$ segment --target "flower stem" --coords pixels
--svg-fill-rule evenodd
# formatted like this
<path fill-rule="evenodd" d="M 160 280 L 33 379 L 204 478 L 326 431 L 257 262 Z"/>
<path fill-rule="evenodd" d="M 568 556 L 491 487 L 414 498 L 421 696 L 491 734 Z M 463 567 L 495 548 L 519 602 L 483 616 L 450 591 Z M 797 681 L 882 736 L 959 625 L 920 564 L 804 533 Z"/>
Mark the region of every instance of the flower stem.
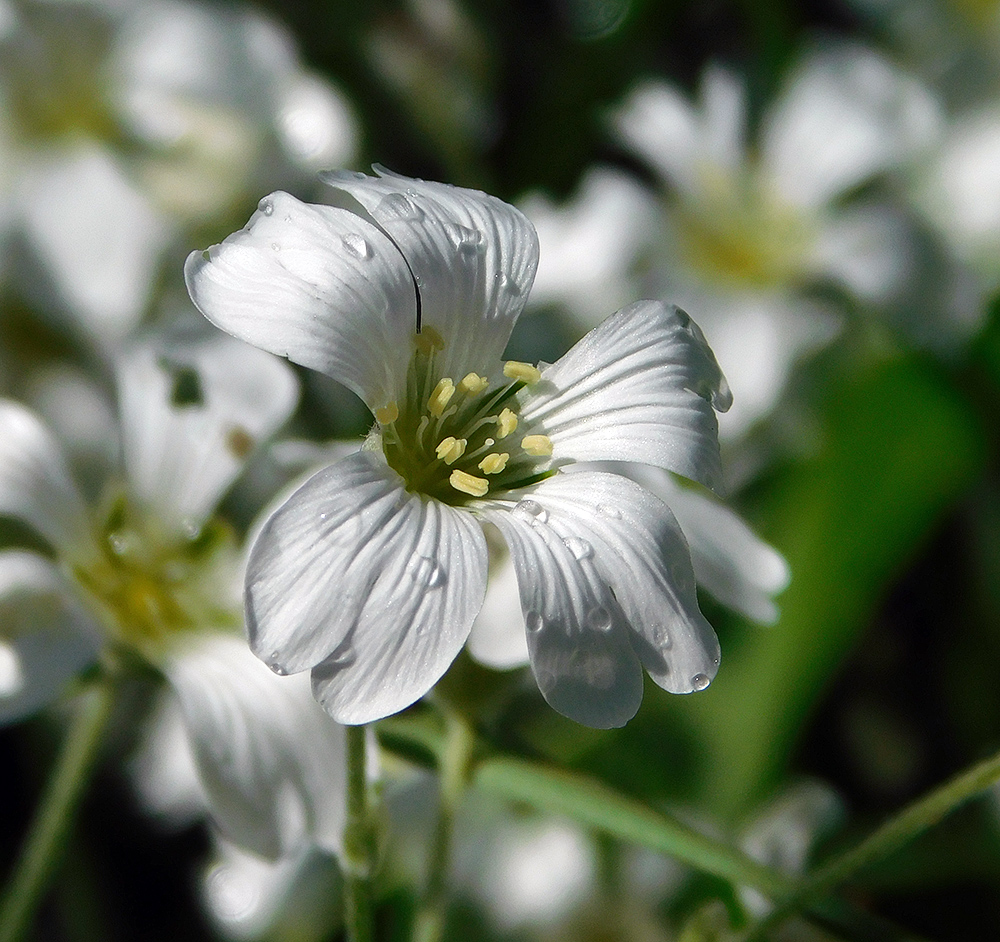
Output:
<path fill-rule="evenodd" d="M 414 924 L 413 942 L 437 942 L 441 939 L 447 914 L 450 854 L 455 817 L 468 783 L 475 740 L 474 732 L 465 717 L 451 707 L 444 707 L 446 728 L 445 739 L 439 760 L 440 792 L 440 807 L 432 844 L 425 890 Z"/>
<path fill-rule="evenodd" d="M 112 713 L 117 685 L 115 675 L 106 672 L 80 695 L 76 714 L 63 742 L 56 764 L 43 794 L 20 855 L 0 901 L 0 942 L 17 942 L 27 931 L 48 884 L 54 875 L 65 847 L 65 838 L 94 767 L 100 744 Z"/>
<path fill-rule="evenodd" d="M 759 939 L 793 913 L 809 906 L 829 891 L 866 867 L 889 856 L 924 831 L 935 825 L 960 805 L 1000 780 L 1000 752 L 960 773 L 940 787 L 918 799 L 882 825 L 854 847 L 839 855 L 818 869 L 802 883 L 797 891 L 747 934 L 747 941 Z"/>
<path fill-rule="evenodd" d="M 350 942 L 373 942 L 373 922 L 371 882 L 376 862 L 376 839 L 369 799 L 367 768 L 367 731 L 365 726 L 346 726 L 347 779 L 347 804 L 342 863 L 345 880 L 345 899 L 347 932 Z"/>

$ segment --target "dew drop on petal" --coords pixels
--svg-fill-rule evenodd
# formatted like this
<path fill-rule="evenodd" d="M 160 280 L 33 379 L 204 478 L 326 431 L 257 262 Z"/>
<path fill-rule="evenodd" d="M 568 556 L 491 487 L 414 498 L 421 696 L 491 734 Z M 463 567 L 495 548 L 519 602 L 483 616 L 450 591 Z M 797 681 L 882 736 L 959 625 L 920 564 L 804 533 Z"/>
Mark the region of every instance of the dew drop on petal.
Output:
<path fill-rule="evenodd" d="M 525 621 L 526 627 L 529 633 L 538 633 L 544 626 L 544 620 L 538 612 L 530 611 L 525 614 Z"/>
<path fill-rule="evenodd" d="M 425 588 L 435 588 L 444 584 L 446 576 L 445 570 L 440 563 L 430 557 L 418 556 L 407 565 L 407 573 L 416 585 Z"/>
<path fill-rule="evenodd" d="M 512 510 L 512 514 L 522 520 L 534 524 L 543 524 L 547 522 L 548 518 L 548 512 L 537 501 L 525 498 L 519 501 Z"/>
<path fill-rule="evenodd" d="M 288 672 L 283 666 L 275 663 L 267 664 L 273 673 L 279 676 L 287 676 Z M 277 657 L 277 652 L 273 652 L 273 657 Z"/>
<path fill-rule="evenodd" d="M 587 627 L 592 630 L 608 632 L 612 627 L 612 618 L 610 612 L 603 607 L 597 607 L 587 612 L 586 619 Z"/>
<path fill-rule="evenodd" d="M 661 625 L 655 625 L 651 631 L 651 639 L 655 647 L 660 650 L 669 650 L 672 646 L 672 639 L 667 629 Z"/>
<path fill-rule="evenodd" d="M 622 514 L 619 508 L 608 504 L 599 504 L 597 507 L 597 513 L 609 519 L 617 520 L 622 518 Z"/>
<path fill-rule="evenodd" d="M 691 679 L 691 685 L 695 691 L 701 691 L 706 689 L 711 683 L 711 680 L 705 673 L 697 673 Z"/>
<path fill-rule="evenodd" d="M 521 288 L 515 279 L 504 273 L 500 273 L 496 276 L 499 289 L 510 296 L 515 297 L 521 295 Z"/>
<path fill-rule="evenodd" d="M 281 246 L 280 245 L 280 244 L 276 242 L 272 242 L 271 245 L 271 249 L 276 252 L 280 251 Z"/>
<path fill-rule="evenodd" d="M 264 197 L 266 198 L 261 199 L 258 205 L 258 210 L 265 215 L 268 216 L 272 215 L 274 210 L 273 203 L 270 198 Z"/>
<path fill-rule="evenodd" d="M 591 544 L 584 539 L 576 537 L 566 537 L 563 542 L 576 560 L 581 560 L 589 558 L 593 555 L 593 548 Z"/>
<path fill-rule="evenodd" d="M 449 226 L 449 234 L 456 248 L 462 255 L 470 257 L 482 253 L 485 249 L 482 232 L 459 225 Z"/>
<path fill-rule="evenodd" d="M 358 233 L 348 233 L 342 236 L 342 242 L 347 252 L 356 258 L 361 260 L 370 259 L 373 254 L 372 248 L 362 235 Z"/>
<path fill-rule="evenodd" d="M 423 212 L 409 199 L 401 193 L 390 193 L 380 201 L 375 211 L 376 218 L 390 218 L 415 221 L 423 219 Z"/>

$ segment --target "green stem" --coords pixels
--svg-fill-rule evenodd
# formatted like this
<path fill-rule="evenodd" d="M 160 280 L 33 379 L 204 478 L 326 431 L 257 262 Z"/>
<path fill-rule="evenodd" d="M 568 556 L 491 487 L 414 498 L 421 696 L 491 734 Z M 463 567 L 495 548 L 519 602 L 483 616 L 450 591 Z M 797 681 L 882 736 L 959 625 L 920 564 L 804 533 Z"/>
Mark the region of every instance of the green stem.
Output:
<path fill-rule="evenodd" d="M 825 864 L 799 885 L 799 889 L 747 935 L 748 940 L 761 938 L 790 915 L 809 906 L 835 887 L 870 865 L 891 855 L 921 833 L 935 825 L 959 806 L 1000 780 L 1000 752 L 957 775 L 940 787 L 917 800 L 890 819 L 857 845 Z"/>
<path fill-rule="evenodd" d="M 425 890 L 414 924 L 413 942 L 437 942 L 441 939 L 447 914 L 448 896 L 448 880 L 452 837 L 456 815 L 469 781 L 475 738 L 474 732 L 464 717 L 453 709 L 445 707 L 446 734 L 439 760 L 440 790 L 440 807 L 432 844 Z"/>
<path fill-rule="evenodd" d="M 66 835 L 93 770 L 101 741 L 112 712 L 117 684 L 113 673 L 104 673 L 97 681 L 80 695 L 76 714 L 63 742 L 56 764 L 43 794 L 20 855 L 0 902 L 0 942 L 18 942 L 27 931 L 45 890 L 56 871 L 65 848 Z"/>
<path fill-rule="evenodd" d="M 346 931 L 350 942 L 373 942 L 373 923 L 371 883 L 377 857 L 376 846 L 377 842 L 370 805 L 367 769 L 367 731 L 365 726 L 346 726 L 347 787 L 344 849 L 342 860 L 345 882 Z"/>

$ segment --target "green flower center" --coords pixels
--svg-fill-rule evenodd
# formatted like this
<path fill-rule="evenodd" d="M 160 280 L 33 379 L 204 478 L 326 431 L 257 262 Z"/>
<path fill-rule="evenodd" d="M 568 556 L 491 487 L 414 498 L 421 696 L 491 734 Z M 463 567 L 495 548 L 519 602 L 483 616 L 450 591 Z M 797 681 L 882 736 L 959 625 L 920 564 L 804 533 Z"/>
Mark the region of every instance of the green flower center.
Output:
<path fill-rule="evenodd" d="M 519 392 L 541 380 L 537 366 L 508 360 L 503 371 L 506 382 L 496 383 L 471 371 L 462 377 L 443 376 L 436 364 L 437 354 L 445 348 L 443 338 L 433 327 L 425 325 L 414 338 L 414 351 L 408 371 L 405 402 L 392 402 L 376 410 L 377 434 L 388 463 L 404 480 L 408 490 L 454 505 L 536 483 L 555 472 L 551 469 L 552 443 L 546 435 L 525 426 L 520 414 Z"/>
<path fill-rule="evenodd" d="M 811 234 L 806 223 L 793 207 L 784 204 L 771 193 L 751 173 L 737 178 L 707 166 L 702 173 L 702 188 L 697 201 L 686 201 L 677 207 L 681 250 L 692 267 L 704 273 L 709 280 L 744 288 L 748 286 L 764 288 L 784 286 L 795 282 L 805 274 Z"/>
<path fill-rule="evenodd" d="M 123 496 L 115 496 L 97 528 L 98 556 L 75 566 L 72 573 L 92 601 L 100 619 L 114 639 L 138 650 L 144 657 L 155 662 L 163 654 L 171 639 L 185 632 L 238 628 L 240 624 L 238 605 L 226 604 L 224 587 L 231 582 L 237 566 L 237 548 L 233 533 L 223 521 L 213 520 L 189 538 L 164 532 L 149 515 L 136 513 Z"/>
<path fill-rule="evenodd" d="M 103 19 L 83 10 L 68 11 L 58 6 L 33 4 L 17 8 L 18 24 L 14 33 L 0 51 L 0 73 L 16 131 L 29 144 L 46 143 L 56 139 L 79 137 L 115 142 L 121 137 L 107 101 L 105 67 L 111 38 L 110 25 Z"/>

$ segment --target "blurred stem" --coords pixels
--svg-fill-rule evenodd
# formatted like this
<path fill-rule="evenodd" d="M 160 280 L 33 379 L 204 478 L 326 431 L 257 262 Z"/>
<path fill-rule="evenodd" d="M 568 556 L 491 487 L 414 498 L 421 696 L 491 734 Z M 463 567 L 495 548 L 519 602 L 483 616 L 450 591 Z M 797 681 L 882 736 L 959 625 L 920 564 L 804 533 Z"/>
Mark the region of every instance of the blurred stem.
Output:
<path fill-rule="evenodd" d="M 373 942 L 372 890 L 371 883 L 376 861 L 376 836 L 372 810 L 370 806 L 367 770 L 367 730 L 365 726 L 346 726 L 347 778 L 347 803 L 342 862 L 345 881 L 345 899 L 347 935 L 350 942 Z"/>
<path fill-rule="evenodd" d="M 437 825 L 434 832 L 425 890 L 414 924 L 413 942 L 438 942 L 442 936 L 447 914 L 450 855 L 455 817 L 470 778 L 471 763 L 475 740 L 474 731 L 464 716 L 450 706 L 444 706 L 445 736 L 439 757 L 440 801 Z"/>
<path fill-rule="evenodd" d="M 859 844 L 831 860 L 802 882 L 798 890 L 747 934 L 747 942 L 764 938 L 768 930 L 775 928 L 789 916 L 808 907 L 832 889 L 868 866 L 891 855 L 917 836 L 938 823 L 959 806 L 1000 780 L 1000 752 L 957 775 L 942 786 L 919 799 L 887 821 Z"/>
<path fill-rule="evenodd" d="M 102 739 L 112 713 L 117 687 L 117 673 L 108 668 L 79 696 L 76 713 L 65 738 L 26 839 L 0 902 L 0 942 L 18 942 L 28 930 L 45 891 L 56 871 L 65 848 L 66 836 L 92 772 Z"/>

